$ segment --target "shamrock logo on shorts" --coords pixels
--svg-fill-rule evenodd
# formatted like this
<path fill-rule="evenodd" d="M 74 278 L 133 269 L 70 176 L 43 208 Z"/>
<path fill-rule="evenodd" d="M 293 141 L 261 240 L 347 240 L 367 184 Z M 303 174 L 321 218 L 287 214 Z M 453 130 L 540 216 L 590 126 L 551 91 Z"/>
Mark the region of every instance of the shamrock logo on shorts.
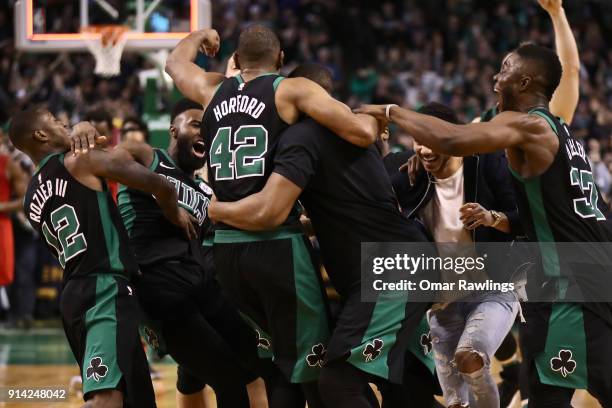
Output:
<path fill-rule="evenodd" d="M 152 346 L 155 350 L 159 350 L 159 340 L 156 334 L 153 330 L 148 327 L 144 327 L 144 331 L 146 338 L 147 343 Z"/>
<path fill-rule="evenodd" d="M 423 333 L 420 337 L 420 344 L 423 348 L 423 351 L 425 355 L 429 354 L 431 352 L 432 348 L 432 343 L 431 336 L 430 332 L 426 333 Z"/>
<path fill-rule="evenodd" d="M 257 346 L 258 348 L 262 348 L 268 351 L 271 345 L 270 341 L 266 338 L 260 335 L 262 334 L 257 330 L 256 329 L 257 339 Z"/>
<path fill-rule="evenodd" d="M 576 361 L 572 359 L 573 355 L 571 350 L 565 350 L 561 349 L 558 355 L 559 356 L 551 358 L 550 365 L 552 370 L 560 372 L 564 379 L 569 374 L 573 373 L 577 365 Z"/>
<path fill-rule="evenodd" d="M 362 353 L 365 357 L 365 362 L 369 362 L 377 358 L 381 353 L 384 343 L 382 339 L 374 339 L 373 343 L 367 343 Z"/>
<path fill-rule="evenodd" d="M 326 353 L 326 349 L 322 343 L 318 343 L 312 347 L 312 354 L 307 355 L 306 359 L 309 366 L 313 367 L 317 366 L 322 367 L 325 357 Z"/>
<path fill-rule="evenodd" d="M 105 377 L 109 368 L 106 365 L 102 364 L 102 359 L 99 357 L 94 357 L 90 360 L 90 364 L 87 369 L 86 374 L 87 379 L 93 378 L 96 382 L 99 382 L 100 378 Z"/>

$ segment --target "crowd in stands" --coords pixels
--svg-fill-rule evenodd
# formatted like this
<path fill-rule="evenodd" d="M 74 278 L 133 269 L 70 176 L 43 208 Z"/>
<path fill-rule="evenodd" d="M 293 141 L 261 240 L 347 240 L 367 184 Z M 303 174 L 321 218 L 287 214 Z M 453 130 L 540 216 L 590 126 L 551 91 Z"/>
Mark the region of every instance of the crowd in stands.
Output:
<path fill-rule="evenodd" d="M 212 2 L 213 25 L 221 35 L 221 47 L 218 59 L 210 60 L 200 57 L 197 62 L 207 69 L 222 71 L 235 48 L 240 30 L 253 22 L 269 25 L 279 33 L 285 55 L 285 71 L 301 62 L 311 61 L 323 64 L 332 71 L 336 84 L 335 94 L 351 106 L 367 103 L 395 103 L 414 109 L 432 100 L 451 106 L 465 123 L 494 105 L 493 78 L 505 54 L 524 41 L 531 41 L 554 48 L 553 30 L 547 15 L 534 0 L 405 0 L 376 2 L 361 0 L 219 0 Z M 137 53 L 124 53 L 120 75 L 109 80 L 94 76 L 94 58 L 88 53 L 66 53 L 30 54 L 17 50 L 14 45 L 14 0 L 0 3 L 0 125 L 5 128 L 11 114 L 33 103 L 42 103 L 67 123 L 76 123 L 93 110 L 106 111 L 118 128 L 126 118 L 140 118 L 145 104 L 137 72 L 155 67 L 148 59 Z M 571 126 L 574 135 L 583 140 L 593 166 L 595 179 L 604 198 L 612 195 L 612 50 L 609 40 L 612 36 L 612 2 L 593 0 L 563 0 L 564 7 L 578 44 L 581 62 L 580 83 L 580 101 Z M 78 2 L 54 0 L 40 1 L 62 5 L 62 13 L 49 13 L 47 25 L 58 32 L 78 24 Z M 411 138 L 395 130 L 391 139 L 397 149 L 411 148 Z M 169 90 L 163 91 L 156 104 L 160 111 L 166 109 Z M 172 0 L 173 7 L 185 7 L 189 0 Z"/>

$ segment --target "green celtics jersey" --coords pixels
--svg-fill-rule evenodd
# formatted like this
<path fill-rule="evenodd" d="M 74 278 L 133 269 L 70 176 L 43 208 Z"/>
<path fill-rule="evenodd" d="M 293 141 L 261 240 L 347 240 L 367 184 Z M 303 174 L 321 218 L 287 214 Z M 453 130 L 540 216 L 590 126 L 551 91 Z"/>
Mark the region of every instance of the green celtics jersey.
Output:
<path fill-rule="evenodd" d="M 165 218 L 160 207 L 152 195 L 141 191 L 121 186 L 118 195 L 118 206 L 130 239 L 130 243 L 140 265 L 147 265 L 162 261 L 199 258 L 201 254 L 201 242 L 210 224 L 207 214 L 208 207 L 212 193 L 210 187 L 201 179 L 192 177 L 179 168 L 166 151 L 161 149 L 154 149 L 154 157 L 149 169 L 167 178 L 176 189 L 180 206 L 185 209 L 198 220 L 199 228 L 199 235 L 197 243 L 189 242 L 185 236 L 183 231 Z"/>
<path fill-rule="evenodd" d="M 41 237 L 58 260 L 64 270 L 64 282 L 74 277 L 103 273 L 116 273 L 130 275 L 138 270 L 129 246 L 129 242 L 118 211 L 104 182 L 104 191 L 95 191 L 83 185 L 71 175 L 64 165 L 64 154 L 52 154 L 43 159 L 29 184 L 24 202 L 24 211 L 32 226 L 39 232 Z"/>
<path fill-rule="evenodd" d="M 277 112 L 275 101 L 275 91 L 283 77 L 273 73 L 262 75 L 245 83 L 240 75 L 227 79 L 221 84 L 207 108 L 202 123 L 208 161 L 208 173 L 212 188 L 220 201 L 236 201 L 262 189 L 273 169 L 273 156 L 281 133 L 287 126 Z"/>

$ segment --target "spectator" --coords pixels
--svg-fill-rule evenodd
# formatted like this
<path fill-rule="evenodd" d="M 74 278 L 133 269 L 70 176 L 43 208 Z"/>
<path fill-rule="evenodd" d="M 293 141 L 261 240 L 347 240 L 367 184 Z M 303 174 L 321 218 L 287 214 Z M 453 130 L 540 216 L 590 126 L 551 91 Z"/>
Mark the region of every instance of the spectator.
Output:
<path fill-rule="evenodd" d="M 148 126 L 141 120 L 137 117 L 131 116 L 124 119 L 120 132 L 121 132 L 120 138 L 121 142 L 127 141 L 131 141 L 143 143 L 149 143 L 149 135 Z"/>

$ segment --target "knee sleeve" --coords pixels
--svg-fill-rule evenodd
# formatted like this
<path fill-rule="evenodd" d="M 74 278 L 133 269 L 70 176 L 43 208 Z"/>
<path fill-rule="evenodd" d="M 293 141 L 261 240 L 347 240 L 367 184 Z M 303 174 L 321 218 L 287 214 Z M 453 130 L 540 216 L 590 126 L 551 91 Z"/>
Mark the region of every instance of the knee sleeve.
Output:
<path fill-rule="evenodd" d="M 540 380 L 535 364 L 531 364 L 529 372 L 529 408 L 572 408 L 571 401 L 574 391 L 573 389 L 565 388 L 543 384 Z"/>
<path fill-rule="evenodd" d="M 189 395 L 203 390 L 207 383 L 196 376 L 192 374 L 181 365 L 179 365 L 177 369 L 177 382 L 176 387 L 179 392 L 185 395 Z"/>

